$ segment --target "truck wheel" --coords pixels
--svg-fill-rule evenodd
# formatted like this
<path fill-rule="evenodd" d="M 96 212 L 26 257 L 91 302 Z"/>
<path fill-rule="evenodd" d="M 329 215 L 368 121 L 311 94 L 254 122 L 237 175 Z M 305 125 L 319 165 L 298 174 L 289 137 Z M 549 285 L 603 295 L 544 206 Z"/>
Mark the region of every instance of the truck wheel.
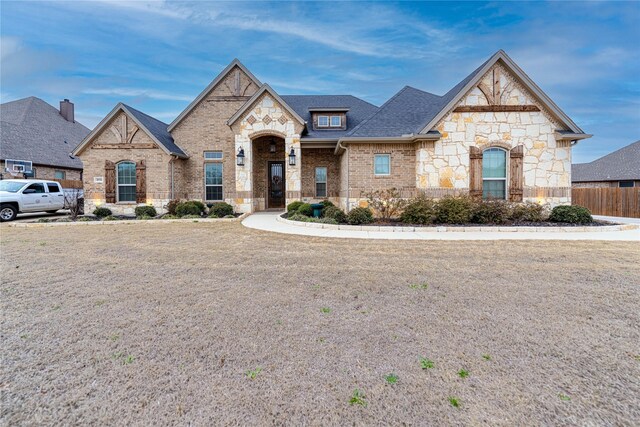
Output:
<path fill-rule="evenodd" d="M 0 221 L 4 222 L 7 221 L 11 221 L 15 219 L 17 215 L 17 208 L 12 205 L 0 205 Z"/>

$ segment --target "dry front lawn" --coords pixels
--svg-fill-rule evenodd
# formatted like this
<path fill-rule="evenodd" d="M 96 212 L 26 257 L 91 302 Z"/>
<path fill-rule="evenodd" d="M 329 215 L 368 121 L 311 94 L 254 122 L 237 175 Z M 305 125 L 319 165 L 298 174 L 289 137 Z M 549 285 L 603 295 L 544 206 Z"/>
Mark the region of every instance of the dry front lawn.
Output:
<path fill-rule="evenodd" d="M 345 240 L 279 235 L 247 229 L 236 223 L 91 225 L 86 227 L 1 228 L 1 425 L 381 425 L 631 425 L 640 421 L 640 249 L 636 243 L 523 241 L 451 242 Z"/>

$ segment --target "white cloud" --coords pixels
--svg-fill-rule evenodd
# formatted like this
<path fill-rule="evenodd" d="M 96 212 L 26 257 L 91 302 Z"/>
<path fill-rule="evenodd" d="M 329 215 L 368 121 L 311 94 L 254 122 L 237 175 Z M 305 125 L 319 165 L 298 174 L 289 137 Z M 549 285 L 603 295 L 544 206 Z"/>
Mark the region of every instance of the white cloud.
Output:
<path fill-rule="evenodd" d="M 127 97 L 144 97 L 152 99 L 161 100 L 188 101 L 192 101 L 194 97 L 190 96 L 180 95 L 163 92 L 150 89 L 130 88 L 108 88 L 106 89 L 91 88 L 83 90 L 83 94 L 96 95 L 118 96 Z"/>

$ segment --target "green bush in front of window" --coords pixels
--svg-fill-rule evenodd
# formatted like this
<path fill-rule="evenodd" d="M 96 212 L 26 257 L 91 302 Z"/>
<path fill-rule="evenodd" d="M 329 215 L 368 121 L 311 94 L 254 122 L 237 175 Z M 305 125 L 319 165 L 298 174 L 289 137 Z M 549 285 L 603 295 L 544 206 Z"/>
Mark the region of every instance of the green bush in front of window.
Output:
<path fill-rule="evenodd" d="M 549 220 L 555 222 L 577 224 L 586 224 L 594 221 L 590 212 L 587 208 L 577 205 L 561 205 L 553 208 L 550 215 Z"/>
<path fill-rule="evenodd" d="M 476 201 L 472 204 L 470 221 L 473 223 L 482 224 L 501 224 L 505 222 L 509 219 L 510 208 L 509 204 L 504 200 L 496 199 L 494 200 L 480 200 Z"/>
<path fill-rule="evenodd" d="M 306 203 L 302 203 L 297 210 L 297 212 L 301 214 L 309 217 L 313 216 L 313 209 L 310 204 Z"/>
<path fill-rule="evenodd" d="M 525 202 L 523 203 L 516 203 L 511 208 L 510 219 L 516 223 L 529 222 L 541 222 L 547 219 L 549 215 L 548 210 L 548 205 L 543 205 L 533 202 Z"/>
<path fill-rule="evenodd" d="M 420 225 L 432 224 L 436 218 L 437 206 L 436 202 L 429 198 L 424 196 L 418 196 L 410 201 L 405 207 L 399 219 L 404 223 L 409 224 L 422 224 Z"/>
<path fill-rule="evenodd" d="M 347 222 L 352 225 L 370 224 L 374 221 L 372 211 L 368 208 L 358 207 L 351 210 L 347 215 Z"/>
<path fill-rule="evenodd" d="M 464 224 L 470 222 L 473 202 L 471 198 L 467 196 L 453 197 L 455 196 L 446 196 L 437 203 L 436 221 L 435 222 L 443 224 Z"/>
<path fill-rule="evenodd" d="M 188 215 L 192 215 L 201 216 L 201 214 L 204 210 L 204 204 L 200 203 L 201 207 L 193 201 L 188 201 L 184 202 L 180 202 L 176 207 L 176 216 L 183 217 Z"/>
<path fill-rule="evenodd" d="M 152 206 L 139 206 L 135 208 L 135 216 L 139 218 L 145 216 L 149 217 L 153 217 L 157 216 L 157 214 L 156 209 Z"/>
<path fill-rule="evenodd" d="M 290 214 L 292 214 L 298 211 L 299 207 L 304 204 L 302 201 L 294 201 L 287 205 L 287 212 Z"/>
<path fill-rule="evenodd" d="M 110 209 L 102 207 L 96 207 L 98 208 L 94 209 L 93 214 L 94 215 L 99 218 L 104 218 L 112 215 L 112 211 Z"/>
<path fill-rule="evenodd" d="M 233 215 L 233 206 L 225 202 L 216 202 L 211 205 L 209 209 L 209 217 L 214 218 L 222 218 L 229 215 Z"/>
<path fill-rule="evenodd" d="M 336 221 L 338 223 L 346 223 L 347 217 L 345 213 L 342 210 L 335 206 L 327 206 L 323 211 L 323 217 L 327 219 L 331 219 Z"/>

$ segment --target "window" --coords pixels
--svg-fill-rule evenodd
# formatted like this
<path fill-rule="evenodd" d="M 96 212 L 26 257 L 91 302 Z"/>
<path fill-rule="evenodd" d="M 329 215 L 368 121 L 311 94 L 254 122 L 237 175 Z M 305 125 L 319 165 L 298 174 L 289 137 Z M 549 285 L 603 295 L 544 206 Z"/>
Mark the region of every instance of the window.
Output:
<path fill-rule="evenodd" d="M 634 187 L 634 181 L 630 181 L 630 180 L 628 181 L 619 181 L 619 188 L 629 188 Z"/>
<path fill-rule="evenodd" d="M 36 169 L 34 166 L 30 172 L 24 172 L 24 177 L 27 178 L 35 178 L 36 176 Z"/>
<path fill-rule="evenodd" d="M 317 120 L 318 124 L 318 127 L 328 127 L 329 125 L 329 116 L 321 115 L 319 115 Z"/>
<path fill-rule="evenodd" d="M 323 198 L 327 197 L 327 167 L 316 167 L 315 171 L 315 175 L 316 197 L 319 198 Z"/>
<path fill-rule="evenodd" d="M 205 160 L 220 160 L 224 157 L 222 151 L 206 151 L 205 150 L 204 155 Z"/>
<path fill-rule="evenodd" d="M 47 183 L 47 185 L 49 193 L 59 193 L 60 191 L 58 185 L 53 183 Z"/>
<path fill-rule="evenodd" d="M 331 120 L 330 125 L 332 127 L 341 127 L 341 116 L 331 116 Z"/>
<path fill-rule="evenodd" d="M 117 202 L 136 202 L 136 165 L 132 162 L 122 162 L 117 165 Z"/>
<path fill-rule="evenodd" d="M 223 200 L 223 173 L 222 175 L 223 167 L 223 163 L 205 163 L 205 199 L 209 201 L 216 201 Z"/>
<path fill-rule="evenodd" d="M 29 185 L 23 192 L 27 190 L 35 190 L 34 193 L 45 193 L 45 189 L 43 184 L 41 183 L 36 183 Z"/>
<path fill-rule="evenodd" d="M 506 199 L 506 151 L 498 148 L 490 148 L 483 152 L 482 168 L 483 186 L 483 198 L 487 199 L 491 198 Z"/>
<path fill-rule="evenodd" d="M 390 175 L 390 154 L 376 154 L 374 158 L 374 175 Z"/>
<path fill-rule="evenodd" d="M 66 172 L 64 171 L 56 170 L 54 173 L 54 178 L 57 179 L 64 180 L 66 176 Z"/>

